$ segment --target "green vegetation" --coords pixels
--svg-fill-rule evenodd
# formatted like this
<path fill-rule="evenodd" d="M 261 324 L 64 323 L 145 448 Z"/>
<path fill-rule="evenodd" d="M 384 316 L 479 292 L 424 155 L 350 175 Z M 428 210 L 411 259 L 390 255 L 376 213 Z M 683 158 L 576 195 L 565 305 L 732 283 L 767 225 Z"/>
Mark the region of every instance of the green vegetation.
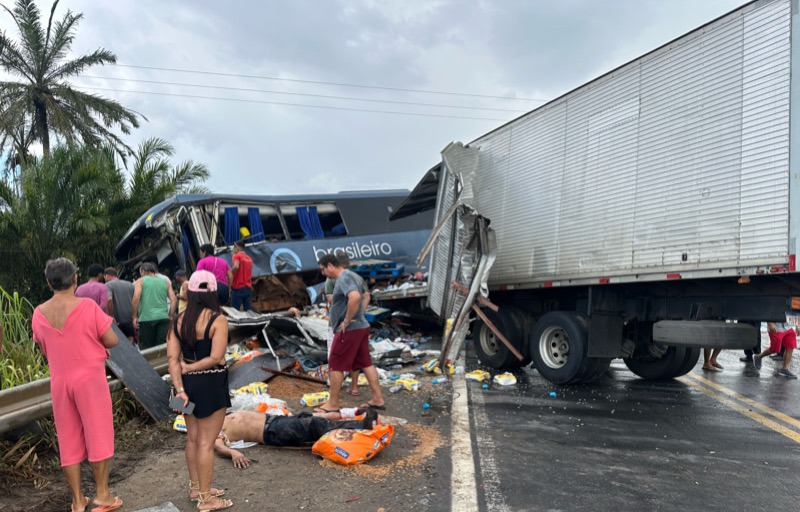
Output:
<path fill-rule="evenodd" d="M 0 390 L 48 377 L 49 371 L 41 351 L 35 345 L 31 338 L 30 323 L 32 311 L 31 304 L 16 293 L 10 294 L 0 287 L 0 320 L 3 326 L 3 343 L 0 352 Z"/>
<path fill-rule="evenodd" d="M 58 0 L 53 3 L 46 26 L 42 25 L 41 14 L 34 0 L 17 0 L 13 9 L 2 6 L 15 23 L 18 33 L 18 41 L 0 33 L 0 68 L 17 80 L 3 82 L 0 86 L 0 122 L 5 136 L 0 141 L 0 149 L 10 142 L 22 161 L 26 160 L 31 143 L 41 142 L 45 156 L 51 153 L 51 133 L 71 147 L 81 143 L 92 146 L 108 144 L 120 155 L 126 155 L 131 149 L 111 130 L 115 128 L 127 135 L 132 129 L 139 126 L 137 114 L 112 100 L 77 90 L 67 81 L 93 67 L 116 63 L 116 55 L 103 48 L 69 59 L 77 28 L 84 15 L 67 10 L 61 20 L 53 20 Z"/>

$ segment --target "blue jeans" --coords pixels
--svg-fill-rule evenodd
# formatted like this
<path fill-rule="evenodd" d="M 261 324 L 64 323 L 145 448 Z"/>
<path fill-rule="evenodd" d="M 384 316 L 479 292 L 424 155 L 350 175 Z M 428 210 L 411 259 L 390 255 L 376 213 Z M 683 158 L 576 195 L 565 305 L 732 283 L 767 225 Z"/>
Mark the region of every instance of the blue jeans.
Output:
<path fill-rule="evenodd" d="M 251 291 L 252 291 L 250 287 L 245 286 L 241 288 L 236 289 L 232 289 L 231 294 L 231 305 L 237 312 L 242 304 L 244 307 L 244 311 L 247 311 L 251 309 Z"/>

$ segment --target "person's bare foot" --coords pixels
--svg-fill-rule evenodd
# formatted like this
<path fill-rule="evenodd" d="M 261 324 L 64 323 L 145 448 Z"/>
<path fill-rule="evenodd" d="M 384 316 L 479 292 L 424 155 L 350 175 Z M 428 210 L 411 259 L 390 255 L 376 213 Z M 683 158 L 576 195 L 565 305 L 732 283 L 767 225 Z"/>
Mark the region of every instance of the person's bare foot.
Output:
<path fill-rule="evenodd" d="M 349 388 L 346 392 L 352 396 L 359 396 L 360 394 L 358 388 Z"/>
<path fill-rule="evenodd" d="M 74 512 L 84 512 L 88 506 L 90 501 L 90 500 L 87 496 L 83 496 L 83 504 L 81 505 L 77 502 L 73 500 L 71 507 L 71 511 Z M 78 505 L 77 507 L 75 506 Z"/>

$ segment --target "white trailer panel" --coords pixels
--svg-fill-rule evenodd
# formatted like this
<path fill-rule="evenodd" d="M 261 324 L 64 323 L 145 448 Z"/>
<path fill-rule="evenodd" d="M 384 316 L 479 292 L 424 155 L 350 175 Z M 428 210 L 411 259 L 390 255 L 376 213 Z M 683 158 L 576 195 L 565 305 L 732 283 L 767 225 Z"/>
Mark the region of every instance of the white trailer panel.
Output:
<path fill-rule="evenodd" d="M 789 161 L 791 2 L 786 0 L 754 2 L 605 75 L 474 141 L 470 146 L 480 148 L 479 168 L 470 182 L 476 196 L 470 204 L 491 220 L 497 235 L 498 255 L 489 279 L 490 284 L 524 284 L 615 276 L 626 281 L 639 274 L 652 275 L 691 271 L 728 270 L 787 264 L 789 257 Z"/>

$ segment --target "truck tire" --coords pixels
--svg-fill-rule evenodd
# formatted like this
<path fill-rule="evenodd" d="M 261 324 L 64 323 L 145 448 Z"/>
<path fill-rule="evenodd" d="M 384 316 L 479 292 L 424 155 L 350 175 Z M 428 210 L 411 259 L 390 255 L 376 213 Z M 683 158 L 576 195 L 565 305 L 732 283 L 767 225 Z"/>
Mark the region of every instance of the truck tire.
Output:
<path fill-rule="evenodd" d="M 473 327 L 473 336 L 474 348 L 478 358 L 483 365 L 496 369 L 517 368 L 530 362 L 527 348 L 524 342 L 522 317 L 520 313 L 513 308 L 502 308 L 497 312 L 487 309 L 481 310 L 487 317 L 521 353 L 526 358 L 521 362 L 516 357 L 483 321 L 478 316 Z"/>
<path fill-rule="evenodd" d="M 690 371 L 696 366 L 702 351 L 702 348 L 692 347 L 686 347 L 686 355 L 681 366 L 677 370 L 673 377 L 679 377 L 685 375 Z"/>
<path fill-rule="evenodd" d="M 758 339 L 758 329 L 751 325 L 743 323 L 732 323 L 716 320 L 660 320 L 653 325 L 653 340 L 666 345 L 706 348 L 745 349 L 753 348 L 754 340 Z"/>
<path fill-rule="evenodd" d="M 565 312 L 558 311 L 546 313 L 538 320 L 530 337 L 530 353 L 535 367 L 545 379 L 556 384 L 570 384 L 579 382 L 590 376 L 594 376 L 598 369 L 596 360 L 587 358 L 588 328 L 586 321 L 573 312 Z"/>
<path fill-rule="evenodd" d="M 659 358 L 645 357 L 637 357 L 625 358 L 624 361 L 629 370 L 638 376 L 648 380 L 657 380 L 670 379 L 675 377 L 683 367 L 686 356 L 687 348 L 683 347 L 669 346 L 663 356 Z"/>

